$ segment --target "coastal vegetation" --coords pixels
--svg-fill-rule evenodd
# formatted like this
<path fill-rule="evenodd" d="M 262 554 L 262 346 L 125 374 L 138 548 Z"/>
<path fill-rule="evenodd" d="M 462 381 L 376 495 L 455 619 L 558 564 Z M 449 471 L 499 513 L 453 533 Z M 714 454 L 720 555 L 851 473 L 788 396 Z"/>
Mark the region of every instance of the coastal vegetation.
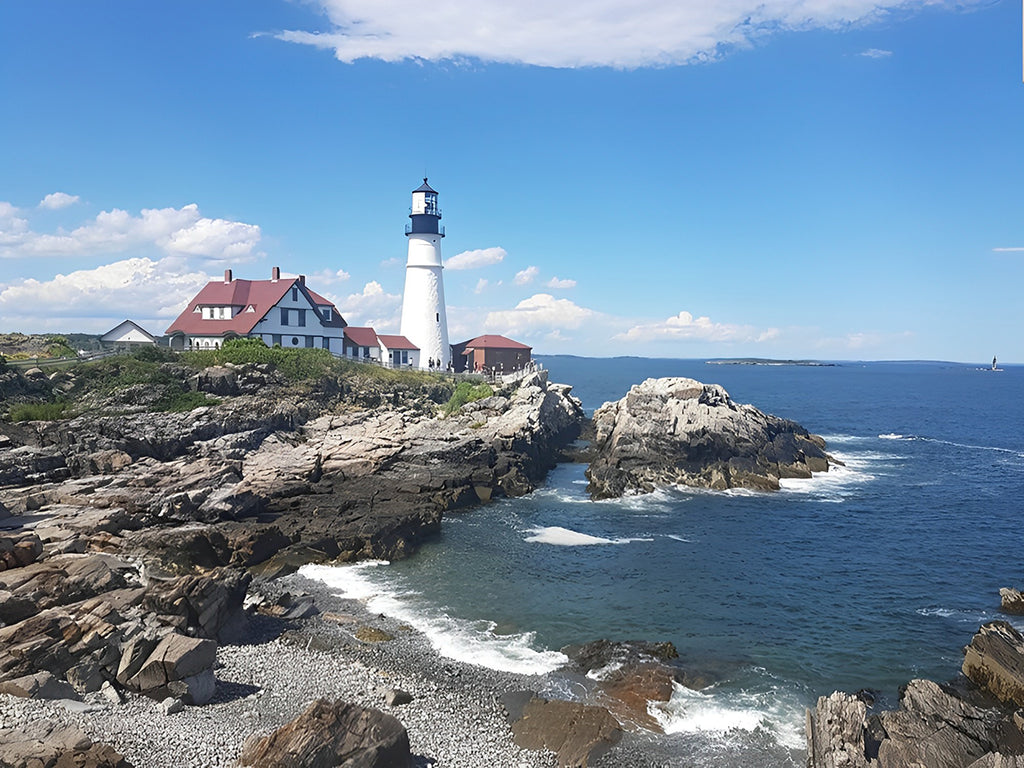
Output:
<path fill-rule="evenodd" d="M 410 370 L 396 370 L 336 357 L 326 350 L 317 349 L 269 347 L 260 339 L 236 338 L 216 349 L 179 352 L 151 345 L 100 359 L 48 368 L 17 367 L 0 362 L 0 413 L 12 421 L 50 421 L 91 413 L 111 413 L 142 410 L 153 412 L 181 412 L 220 403 L 216 396 L 242 393 L 233 389 L 222 392 L 199 381 L 203 371 L 227 368 L 233 375 L 250 378 L 249 392 L 263 387 L 303 395 L 327 407 L 349 399 L 362 407 L 416 400 L 430 410 L 451 400 L 455 384 L 443 375 Z M 489 387 L 485 390 L 466 385 L 459 404 L 491 395 Z M 64 354 L 66 342 L 62 337 L 50 337 L 50 349 L 56 354 Z"/>
<path fill-rule="evenodd" d="M 457 385 L 451 397 L 445 405 L 442 410 L 445 415 L 450 415 L 458 410 L 467 403 L 483 399 L 494 395 L 493 389 L 489 384 L 485 383 L 474 385 L 464 380 Z"/>

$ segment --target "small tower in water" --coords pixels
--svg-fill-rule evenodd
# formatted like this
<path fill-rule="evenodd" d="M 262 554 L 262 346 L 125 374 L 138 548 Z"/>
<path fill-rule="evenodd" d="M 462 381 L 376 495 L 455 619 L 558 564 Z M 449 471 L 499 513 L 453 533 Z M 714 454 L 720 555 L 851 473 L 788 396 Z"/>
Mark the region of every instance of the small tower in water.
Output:
<path fill-rule="evenodd" d="M 424 183 L 412 192 L 411 223 L 406 226 L 408 241 L 408 254 L 400 333 L 420 349 L 419 366 L 427 369 L 432 359 L 436 368 L 447 369 L 451 356 L 448 336 L 441 256 L 441 240 L 444 236 L 444 228 L 440 225 L 441 211 L 438 205 L 438 193 L 430 187 L 424 177 Z"/>

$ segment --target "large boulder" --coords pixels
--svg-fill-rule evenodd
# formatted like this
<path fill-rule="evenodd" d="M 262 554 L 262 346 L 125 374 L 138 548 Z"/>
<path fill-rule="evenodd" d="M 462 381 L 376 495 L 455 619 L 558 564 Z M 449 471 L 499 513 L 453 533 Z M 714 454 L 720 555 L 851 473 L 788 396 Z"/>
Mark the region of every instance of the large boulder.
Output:
<path fill-rule="evenodd" d="M 792 421 L 765 414 L 753 406 L 734 403 L 723 388 L 686 378 L 649 379 L 633 387 L 623 399 L 604 405 L 594 413 L 593 459 L 588 470 L 589 491 L 594 498 L 616 497 L 631 492 L 649 492 L 659 486 L 678 484 L 722 490 L 736 487 L 763 490 L 778 490 L 780 478 L 810 478 L 813 472 L 828 471 L 830 460 L 823 440 Z"/>
<path fill-rule="evenodd" d="M 306 768 L 332 768 L 343 765 L 347 768 L 405 768 L 412 763 L 407 731 L 395 717 L 371 708 L 366 708 L 340 701 L 331 702 L 323 699 L 315 701 L 297 718 L 266 737 L 250 739 L 243 748 L 238 765 L 256 768 L 284 768 L 294 766 Z"/>
<path fill-rule="evenodd" d="M 962 670 L 965 676 L 1003 702 L 1020 707 L 1024 706 L 1024 637 L 1006 621 L 993 621 L 982 626 L 974 636 L 971 642 L 964 650 L 965 655 Z"/>
<path fill-rule="evenodd" d="M 813 712 L 808 709 L 806 723 L 808 763 L 809 768 L 867 768 L 869 764 L 865 745 L 865 703 L 853 695 L 837 691 L 828 696 L 820 697 Z"/>
<path fill-rule="evenodd" d="M 176 633 L 162 635 L 141 634 L 132 639 L 125 647 L 117 674 L 117 681 L 127 688 L 161 701 L 169 696 L 182 699 L 185 703 L 199 705 L 207 703 L 212 699 L 215 691 L 215 681 L 213 673 L 217 644 L 213 640 L 190 637 Z"/>
<path fill-rule="evenodd" d="M 590 761 L 596 760 L 621 740 L 622 730 L 615 718 L 603 707 L 587 705 L 577 702 L 543 699 L 529 692 L 513 692 L 504 696 L 502 700 L 510 720 L 515 743 L 522 748 L 556 752 L 559 768 L 586 768 Z"/>

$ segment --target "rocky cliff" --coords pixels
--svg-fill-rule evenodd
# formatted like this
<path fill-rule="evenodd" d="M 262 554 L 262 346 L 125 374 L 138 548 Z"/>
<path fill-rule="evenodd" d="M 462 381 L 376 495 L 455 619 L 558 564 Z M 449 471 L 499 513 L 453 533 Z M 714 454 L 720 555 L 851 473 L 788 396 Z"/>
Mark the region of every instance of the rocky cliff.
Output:
<path fill-rule="evenodd" d="M 253 578 L 290 572 L 305 562 L 403 557 L 439 527 L 443 513 L 503 495 L 520 495 L 532 490 L 579 431 L 583 412 L 567 386 L 549 384 L 544 373 L 534 374 L 510 390 L 469 404 L 443 419 L 431 399 L 402 392 L 299 392 L 275 385 L 265 370 L 240 368 L 198 376 L 193 386 L 218 389 L 223 401 L 183 413 L 155 413 L 127 401 L 144 399 L 146 391 L 114 393 L 122 408 L 110 404 L 68 421 L 0 424 L 0 516 L 9 533 L 0 535 L 0 693 L 68 698 L 105 688 L 115 697 L 122 689 L 198 705 L 210 700 L 216 687 L 213 665 L 218 641 L 240 631 L 242 601 Z"/>
<path fill-rule="evenodd" d="M 590 494 L 596 498 L 616 497 L 631 492 L 648 492 L 659 486 L 677 484 L 715 489 L 742 488 L 778 490 L 780 478 L 810 477 L 813 472 L 826 472 L 832 459 L 826 454 L 824 440 L 794 422 L 765 414 L 752 406 L 734 403 L 723 388 L 686 378 L 649 379 L 633 387 L 623 399 L 603 405 L 594 415 L 593 459 L 588 472 Z"/>

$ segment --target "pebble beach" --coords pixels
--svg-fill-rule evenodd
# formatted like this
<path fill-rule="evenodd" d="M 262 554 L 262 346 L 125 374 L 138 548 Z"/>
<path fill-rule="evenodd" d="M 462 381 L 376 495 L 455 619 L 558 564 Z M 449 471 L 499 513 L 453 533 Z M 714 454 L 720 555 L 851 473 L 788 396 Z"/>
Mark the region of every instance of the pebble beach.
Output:
<path fill-rule="evenodd" d="M 212 703 L 167 715 L 156 700 L 129 693 L 121 704 L 110 701 L 99 692 L 86 695 L 83 702 L 34 700 L 0 695 L 0 727 L 26 727 L 45 719 L 78 726 L 94 740 L 110 744 L 137 768 L 225 768 L 236 765 L 244 742 L 251 737 L 266 735 L 297 716 L 316 698 L 340 699 L 391 713 L 407 728 L 415 767 L 476 768 L 489 765 L 516 768 L 549 768 L 558 764 L 552 753 L 523 750 L 515 745 L 499 696 L 508 691 L 538 688 L 539 678 L 500 672 L 442 658 L 421 633 L 387 616 L 369 613 L 358 601 L 339 598 L 319 583 L 294 575 L 270 584 L 271 589 L 312 595 L 321 613 L 295 622 L 254 615 L 241 643 L 221 645 L 216 660 L 217 693 Z M 596 766 L 653 766 L 626 741 L 599 760 Z M 412 702 L 389 708 L 384 699 L 389 689 L 399 689 L 412 694 Z M 367 631 L 386 640 L 364 641 L 355 636 Z"/>

